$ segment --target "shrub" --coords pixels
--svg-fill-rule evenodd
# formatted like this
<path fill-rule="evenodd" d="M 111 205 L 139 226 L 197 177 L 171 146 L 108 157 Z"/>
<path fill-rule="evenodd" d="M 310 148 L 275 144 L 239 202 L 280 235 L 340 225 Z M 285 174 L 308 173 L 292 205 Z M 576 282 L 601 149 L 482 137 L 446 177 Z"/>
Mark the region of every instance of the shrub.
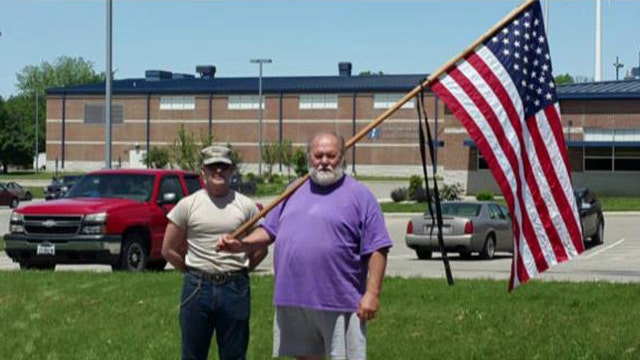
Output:
<path fill-rule="evenodd" d="M 442 199 L 447 200 L 459 200 L 464 192 L 462 188 L 461 184 L 457 183 L 453 184 L 445 184 L 443 185 L 441 190 L 440 191 L 440 195 Z"/>
<path fill-rule="evenodd" d="M 400 187 L 402 188 L 397 188 L 392 191 L 390 195 L 392 200 L 397 203 L 397 202 L 401 202 L 407 200 L 407 188 L 405 187 Z"/>
<path fill-rule="evenodd" d="M 307 174 L 309 170 L 308 167 L 308 156 L 303 148 L 297 148 L 293 156 L 294 171 L 299 178 Z"/>
<path fill-rule="evenodd" d="M 408 197 L 408 199 L 413 200 L 417 200 L 417 196 L 418 189 L 423 187 L 423 180 L 421 176 L 416 175 L 412 175 L 409 180 Z"/>
<path fill-rule="evenodd" d="M 479 191 L 476 195 L 476 199 L 479 200 L 492 200 L 494 199 L 494 195 L 491 191 L 487 190 L 481 190 L 483 191 Z"/>

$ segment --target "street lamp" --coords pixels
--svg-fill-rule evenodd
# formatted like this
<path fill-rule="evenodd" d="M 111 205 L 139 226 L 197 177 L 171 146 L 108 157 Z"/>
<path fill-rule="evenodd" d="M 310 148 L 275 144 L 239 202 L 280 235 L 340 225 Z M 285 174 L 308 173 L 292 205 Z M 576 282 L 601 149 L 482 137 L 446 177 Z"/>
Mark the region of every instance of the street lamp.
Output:
<path fill-rule="evenodd" d="M 250 62 L 259 64 L 259 73 L 258 92 L 259 96 L 258 119 L 258 144 L 259 148 L 258 161 L 258 175 L 262 175 L 262 106 L 263 102 L 262 91 L 262 82 L 263 64 L 273 63 L 271 59 L 250 59 Z"/>

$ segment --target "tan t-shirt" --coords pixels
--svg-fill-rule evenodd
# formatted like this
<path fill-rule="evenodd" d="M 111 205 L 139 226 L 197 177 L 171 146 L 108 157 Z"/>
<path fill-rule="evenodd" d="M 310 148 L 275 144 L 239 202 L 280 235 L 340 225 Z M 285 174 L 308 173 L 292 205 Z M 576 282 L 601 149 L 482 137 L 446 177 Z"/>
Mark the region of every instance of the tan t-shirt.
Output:
<path fill-rule="evenodd" d="M 216 252 L 215 246 L 219 236 L 226 233 L 230 234 L 259 212 L 255 203 L 249 198 L 237 192 L 231 190 L 225 197 L 211 198 L 204 188 L 179 201 L 167 216 L 169 220 L 187 232 L 188 248 L 185 262 L 187 266 L 210 272 L 216 272 L 240 270 L 248 267 L 249 261 L 245 253 L 234 254 L 226 252 Z"/>

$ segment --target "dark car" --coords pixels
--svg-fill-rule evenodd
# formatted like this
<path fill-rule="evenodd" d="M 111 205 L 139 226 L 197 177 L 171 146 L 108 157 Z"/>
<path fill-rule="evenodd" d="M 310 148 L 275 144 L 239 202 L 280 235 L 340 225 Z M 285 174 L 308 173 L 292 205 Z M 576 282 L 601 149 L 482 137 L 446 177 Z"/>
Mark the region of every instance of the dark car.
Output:
<path fill-rule="evenodd" d="M 594 245 L 602 244 L 604 241 L 604 224 L 605 226 L 602 207 L 600 202 L 594 192 L 587 188 L 581 188 L 574 191 L 575 196 L 581 222 L 583 238 L 585 240 L 590 239 L 591 244 Z"/>
<path fill-rule="evenodd" d="M 0 184 L 0 206 L 4 206 L 7 205 L 11 208 L 16 208 L 19 203 L 19 197 L 4 186 L 6 185 Z"/>
<path fill-rule="evenodd" d="M 44 188 L 45 196 L 45 200 L 50 200 L 60 198 L 73 186 L 80 177 L 79 175 L 66 175 L 60 179 L 54 178 L 48 186 Z"/>
<path fill-rule="evenodd" d="M 33 198 L 32 193 L 26 188 L 22 186 L 17 183 L 12 181 L 13 182 L 8 182 L 3 184 L 9 191 L 13 193 L 21 200 L 29 201 Z"/>

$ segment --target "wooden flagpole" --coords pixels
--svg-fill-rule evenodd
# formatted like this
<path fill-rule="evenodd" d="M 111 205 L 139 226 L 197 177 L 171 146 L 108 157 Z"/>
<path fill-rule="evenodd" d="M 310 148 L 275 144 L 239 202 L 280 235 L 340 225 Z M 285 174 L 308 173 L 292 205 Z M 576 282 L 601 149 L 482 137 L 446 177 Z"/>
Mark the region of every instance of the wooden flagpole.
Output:
<path fill-rule="evenodd" d="M 472 52 L 475 48 L 493 35 L 497 29 L 501 28 L 519 14 L 532 3 L 539 0 L 525 0 L 523 3 L 513 10 L 498 23 L 491 28 L 473 43 L 459 54 L 451 59 L 431 74 L 412 90 L 361 130 L 345 143 L 345 151 L 351 147 L 365 136 L 372 130 L 387 119 L 400 108 L 418 94 L 424 88 L 430 87 L 437 78 L 446 71 L 458 61 Z M 290 196 L 305 182 L 309 179 L 310 175 L 308 173 L 293 185 L 286 189 L 281 195 L 266 206 L 256 215 L 232 233 L 232 237 L 237 238 L 249 230 L 259 219 L 265 215 L 281 202 Z"/>

